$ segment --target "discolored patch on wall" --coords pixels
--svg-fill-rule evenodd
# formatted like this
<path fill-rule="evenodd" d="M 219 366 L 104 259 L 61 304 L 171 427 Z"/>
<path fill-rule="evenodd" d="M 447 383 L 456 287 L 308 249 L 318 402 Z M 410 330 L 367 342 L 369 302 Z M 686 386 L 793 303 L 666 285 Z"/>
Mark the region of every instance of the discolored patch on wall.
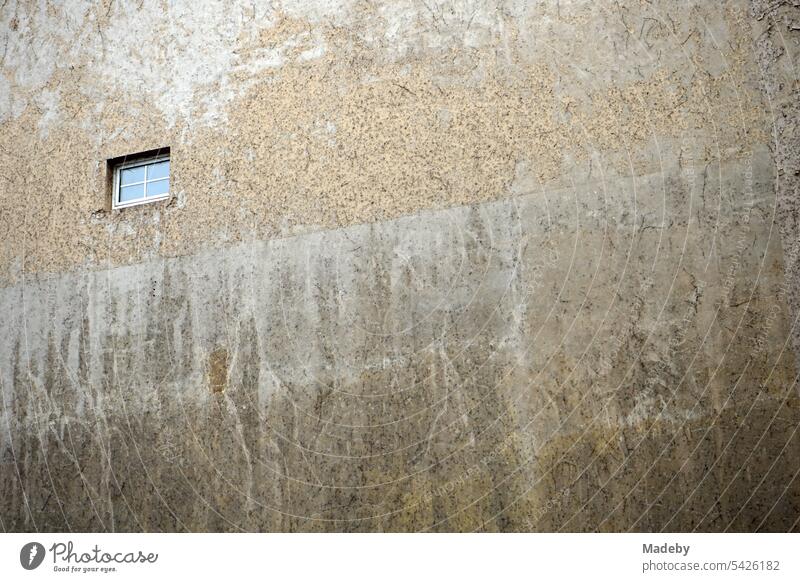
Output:
<path fill-rule="evenodd" d="M 217 394 L 224 392 L 228 383 L 228 377 L 229 357 L 227 349 L 223 348 L 216 348 L 208 355 L 208 379 L 211 392 Z"/>

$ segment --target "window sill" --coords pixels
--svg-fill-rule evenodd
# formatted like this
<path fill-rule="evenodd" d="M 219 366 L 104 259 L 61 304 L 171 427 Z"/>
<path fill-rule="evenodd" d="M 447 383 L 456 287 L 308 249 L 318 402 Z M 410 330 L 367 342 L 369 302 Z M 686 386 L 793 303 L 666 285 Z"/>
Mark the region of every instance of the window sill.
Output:
<path fill-rule="evenodd" d="M 118 204 L 113 205 L 112 211 L 121 210 L 134 207 L 161 202 L 168 201 L 171 197 L 169 194 L 164 196 L 154 197 L 148 199 L 140 200 L 133 201 L 128 203 Z"/>

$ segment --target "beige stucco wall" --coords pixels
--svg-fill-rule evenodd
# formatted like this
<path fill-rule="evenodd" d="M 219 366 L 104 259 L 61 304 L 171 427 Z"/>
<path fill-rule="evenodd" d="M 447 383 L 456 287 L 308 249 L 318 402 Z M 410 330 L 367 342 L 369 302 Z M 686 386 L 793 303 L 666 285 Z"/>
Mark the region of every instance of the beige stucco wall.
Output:
<path fill-rule="evenodd" d="M 792 103 L 796 103 L 796 10 L 745 2 L 448 1 L 105 2 L 9 2 L 0 7 L 0 189 L 0 322 L 6 332 L 0 345 L 2 525 L 5 529 L 233 529 L 316 530 L 790 529 L 800 514 L 798 411 L 790 306 L 797 288 L 784 265 L 794 265 L 791 136 Z M 171 201 L 110 211 L 107 159 L 164 146 L 172 151 Z"/>
<path fill-rule="evenodd" d="M 659 172 L 666 156 L 702 172 L 706 161 L 736 159 L 770 140 L 770 119 L 759 90 L 748 7 L 740 2 L 706 5 L 582 2 L 409 2 L 163 3 L 74 3 L 7 2 L 2 10 L 4 34 L 2 168 L 9 203 L 4 206 L 3 273 L 13 281 L 22 271 L 53 272 L 194 252 L 199 247 L 394 218 L 422 210 L 499 199 L 517 193 L 612 177 Z M 105 159 L 164 146 L 172 146 L 175 201 L 169 205 L 109 214 Z"/>

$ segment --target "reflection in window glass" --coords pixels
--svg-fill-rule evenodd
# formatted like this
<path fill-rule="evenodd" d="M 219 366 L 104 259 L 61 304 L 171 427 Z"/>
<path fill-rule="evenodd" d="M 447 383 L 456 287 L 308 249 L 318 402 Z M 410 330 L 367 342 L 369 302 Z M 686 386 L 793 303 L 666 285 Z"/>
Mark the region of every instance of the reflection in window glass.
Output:
<path fill-rule="evenodd" d="M 144 184 L 137 184 L 139 185 L 127 186 L 122 186 L 120 190 L 120 203 L 128 202 L 144 197 Z"/>
<path fill-rule="evenodd" d="M 166 194 L 168 193 L 168 180 L 160 180 L 156 181 L 147 183 L 147 191 L 146 193 L 147 197 L 151 197 Z"/>
<path fill-rule="evenodd" d="M 148 166 L 147 177 L 148 180 L 153 180 L 168 177 L 169 173 L 169 161 L 166 161 L 157 163 Z"/>
<path fill-rule="evenodd" d="M 133 168 L 127 169 L 123 169 L 121 173 L 121 184 L 123 185 L 135 183 L 144 181 L 145 177 L 145 170 L 144 165 L 140 167 Z"/>

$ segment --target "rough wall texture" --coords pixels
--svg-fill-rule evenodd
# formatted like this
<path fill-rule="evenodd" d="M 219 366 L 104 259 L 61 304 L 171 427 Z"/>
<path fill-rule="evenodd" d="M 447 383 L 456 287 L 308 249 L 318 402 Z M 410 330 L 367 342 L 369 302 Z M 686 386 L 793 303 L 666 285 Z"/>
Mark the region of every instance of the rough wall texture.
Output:
<path fill-rule="evenodd" d="M 784 248 L 786 278 L 789 283 L 789 299 L 794 319 L 800 311 L 800 220 L 800 133 L 800 85 L 798 81 L 800 69 L 800 0 L 770 3 L 763 0 L 752 0 L 752 13 L 755 18 L 754 35 L 754 52 L 759 70 L 761 85 L 765 100 L 765 107 L 770 116 L 772 133 L 771 146 L 774 156 L 777 173 L 776 180 L 776 223 L 781 231 Z M 800 355 L 800 330 L 795 326 L 792 336 L 795 351 Z"/>
<path fill-rule="evenodd" d="M 797 194 L 797 12 L 792 3 L 474 0 L 207 2 L 8 2 L 0 6 L 0 188 L 0 330 L 0 527 L 7 530 L 713 530 L 791 530 L 800 519 L 800 414 L 789 302 L 796 311 Z M 111 212 L 106 159 L 164 146 L 172 151 L 171 201 Z"/>

